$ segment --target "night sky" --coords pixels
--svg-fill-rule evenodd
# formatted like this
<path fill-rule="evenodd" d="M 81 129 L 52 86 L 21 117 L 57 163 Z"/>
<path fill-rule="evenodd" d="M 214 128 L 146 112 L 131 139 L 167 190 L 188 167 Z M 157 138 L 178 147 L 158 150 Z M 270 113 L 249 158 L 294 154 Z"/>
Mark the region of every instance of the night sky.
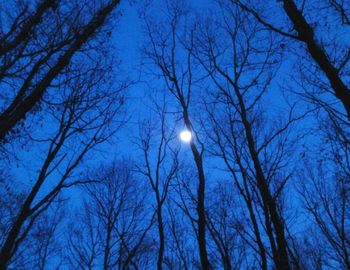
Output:
<path fill-rule="evenodd" d="M 0 0 L 0 239 L 0 270 L 11 269 L 204 269 L 264 269 L 293 270 L 350 269 L 350 4 L 344 0 L 279 1 L 239 0 L 153 1 L 84 0 Z"/>

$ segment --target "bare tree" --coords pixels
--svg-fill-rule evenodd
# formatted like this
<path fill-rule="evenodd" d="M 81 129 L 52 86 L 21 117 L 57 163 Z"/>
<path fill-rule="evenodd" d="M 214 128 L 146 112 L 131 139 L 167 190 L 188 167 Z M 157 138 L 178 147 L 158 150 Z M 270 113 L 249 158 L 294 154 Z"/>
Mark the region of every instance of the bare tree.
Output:
<path fill-rule="evenodd" d="M 350 56 L 350 52 L 348 45 L 343 47 L 342 41 L 337 42 L 336 38 L 337 32 L 331 31 L 341 31 L 341 25 L 337 28 L 333 26 L 333 29 L 327 28 L 330 24 L 334 24 L 334 22 L 330 22 L 329 19 L 333 9 L 338 12 L 345 27 L 347 22 L 349 9 L 348 4 L 342 1 L 324 1 L 329 3 L 325 6 L 320 0 L 318 7 L 312 6 L 307 1 L 302 1 L 298 4 L 292 0 L 286 0 L 280 1 L 283 6 L 283 12 L 279 7 L 274 4 L 270 4 L 270 8 L 276 12 L 282 12 L 283 15 L 288 18 L 288 22 L 281 26 L 274 22 L 273 18 L 266 18 L 262 11 L 256 9 L 253 5 L 245 1 L 235 0 L 231 0 L 232 3 L 236 4 L 245 11 L 252 15 L 261 24 L 268 29 L 292 40 L 304 44 L 306 51 L 316 64 L 320 70 L 328 80 L 328 85 L 323 85 L 316 81 L 320 78 L 313 78 L 315 75 L 310 74 L 311 78 L 309 87 L 313 87 L 313 83 L 316 83 L 316 97 L 312 96 L 313 99 L 319 99 L 322 93 L 330 92 L 328 88 L 331 87 L 333 91 L 331 93 L 335 96 L 345 109 L 348 121 L 350 117 L 350 90 L 346 78 Z M 319 16 L 319 12 L 326 12 L 320 9 L 326 9 L 327 13 L 323 16 Z M 329 102 L 320 102 L 328 107 L 332 104 Z M 327 41 L 331 34 L 333 37 L 330 42 Z M 324 32 L 328 37 L 319 35 Z"/>
<path fill-rule="evenodd" d="M 82 207 L 83 211 L 79 211 L 78 221 L 76 225 L 69 225 L 69 236 L 67 242 L 67 247 L 68 253 L 65 260 L 69 266 L 79 269 L 87 269 L 92 270 L 95 266 L 97 259 L 101 255 L 101 250 L 99 244 L 99 237 L 97 228 L 99 228 L 99 224 L 101 221 L 93 218 L 89 211 L 89 207 L 85 204 L 83 208 Z"/>
<path fill-rule="evenodd" d="M 111 90 L 105 90 L 102 95 L 95 90 L 100 77 L 95 73 L 88 73 L 83 76 L 78 77 L 62 88 L 61 97 L 56 96 L 56 104 L 53 104 L 46 109 L 46 123 L 49 132 L 38 138 L 32 138 L 46 148 L 42 154 L 43 159 L 33 184 L 23 200 L 20 209 L 12 214 L 14 218 L 11 222 L 10 228 L 6 235 L 5 240 L 1 248 L 0 259 L 2 269 L 6 269 L 16 251 L 31 229 L 37 218 L 50 206 L 61 190 L 85 182 L 77 176 L 71 180 L 73 174 L 89 151 L 110 138 L 119 129 L 120 125 L 113 122 L 116 116 L 121 110 L 121 91 L 124 87 Z"/>
<path fill-rule="evenodd" d="M 268 257 L 272 257 L 276 269 L 291 269 L 282 203 L 283 190 L 291 175 L 281 170 L 286 166 L 287 158 L 291 153 L 293 141 L 286 139 L 292 136 L 290 132 L 290 126 L 304 116 L 294 117 L 291 111 L 287 120 L 279 124 L 276 120 L 274 127 L 269 127 L 262 110 L 262 98 L 270 86 L 280 60 L 278 44 L 256 23 L 238 9 L 229 5 L 221 4 L 223 19 L 214 25 L 207 24 L 202 27 L 202 34 L 196 43 L 194 54 L 200 62 L 216 87 L 214 92 L 210 92 L 212 100 L 207 103 L 207 110 L 211 125 L 207 134 L 214 144 L 214 154 L 222 158 L 234 180 L 236 186 L 246 205 L 251 222 L 254 241 L 248 241 L 249 245 L 260 255 L 260 266 L 263 270 L 268 268 Z M 272 254 L 268 250 L 263 241 L 262 228 L 266 233 Z"/>
<path fill-rule="evenodd" d="M 216 258 L 216 264 L 218 268 L 229 270 L 234 269 L 251 268 L 255 265 L 252 258 L 249 258 L 248 248 L 243 236 L 241 238 L 242 228 L 246 226 L 242 225 L 246 219 L 241 207 L 236 207 L 242 203 L 239 199 L 239 194 L 233 190 L 231 181 L 227 181 L 219 180 L 220 182 L 216 184 L 209 195 L 210 206 L 208 207 L 207 216 L 208 229 L 211 237 L 214 243 L 211 254 L 213 253 L 212 257 Z M 248 261 L 250 262 L 246 265 L 244 264 Z"/>
<path fill-rule="evenodd" d="M 349 144 L 343 139 L 349 137 L 346 128 L 340 129 L 338 125 L 328 125 L 320 128 L 325 133 L 321 139 L 323 142 L 322 147 L 315 157 L 311 151 L 305 158 L 305 167 L 300 177 L 301 177 L 299 190 L 303 200 L 303 204 L 308 214 L 312 217 L 313 223 L 317 229 L 315 232 L 319 238 L 322 234 L 324 259 L 320 265 L 328 267 L 332 265 L 336 268 L 350 269 L 350 253 L 349 224 L 350 216 L 349 207 L 350 201 L 349 190 L 350 168 L 349 163 L 350 151 Z"/>
<path fill-rule="evenodd" d="M 62 200 L 55 200 L 48 210 L 40 216 L 38 218 L 32 229 L 19 247 L 15 258 L 11 262 L 11 268 L 22 269 L 26 267 L 30 267 L 40 269 L 44 269 L 52 260 L 55 256 L 59 256 L 61 251 L 60 246 L 61 244 L 57 235 L 57 231 L 59 231 L 59 226 L 63 223 L 64 219 L 62 209 Z M 21 206 L 25 197 L 25 192 L 18 192 L 22 187 L 11 185 L 12 186 L 5 184 L 7 179 L 11 179 L 9 175 L 7 175 L 0 186 L 1 201 L 1 210 L 2 214 L 0 220 L 0 227 L 1 233 L 0 246 L 2 246 L 11 227 L 11 222 L 13 222 L 14 215 Z"/>
<path fill-rule="evenodd" d="M 26 2 L 22 5 L 20 1 L 14 1 L 14 3 L 8 3 L 8 6 L 15 5 L 17 10 L 14 16 L 0 9 L 3 24 L 0 33 L 1 46 L 0 51 L 1 66 L 0 71 L 0 83 L 5 91 L 2 95 L 3 101 L 0 117 L 0 140 L 4 141 L 5 137 L 13 130 L 19 122 L 24 121 L 29 112 L 33 113 L 47 96 L 48 89 L 53 86 L 62 83 L 60 76 L 64 73 L 74 70 L 85 52 L 93 56 L 93 51 L 96 46 L 93 42 L 98 41 L 96 36 L 110 14 L 119 4 L 120 0 L 113 0 L 99 3 L 98 9 L 89 7 L 90 5 L 80 5 L 75 2 L 48 0 L 42 0 L 36 6 Z M 73 72 L 71 78 L 78 75 Z"/>
<path fill-rule="evenodd" d="M 180 207 L 177 207 L 177 203 L 173 200 L 169 201 L 166 210 L 167 210 L 169 219 L 168 246 L 169 252 L 166 257 L 164 261 L 168 268 L 173 269 L 182 269 L 189 270 L 193 264 L 193 258 L 196 252 L 196 247 L 192 247 L 193 238 L 191 234 L 192 230 L 191 226 L 187 224 L 188 220 L 187 216 L 183 214 L 183 212 Z"/>
<path fill-rule="evenodd" d="M 165 14 L 154 16 L 150 2 L 142 3 L 142 12 L 146 35 L 143 50 L 143 71 L 148 89 L 162 90 L 154 96 L 143 98 L 151 117 L 129 127 L 140 131 L 136 139 L 126 138 L 126 159 L 121 152 L 118 161 L 96 165 L 99 154 L 125 123 L 125 89 L 131 85 L 127 80 L 118 81 L 113 46 L 112 15 L 120 5 L 120 0 L 79 1 L 75 0 L 9 0 L 0 5 L 0 156 L 0 269 L 43 269 L 62 266 L 74 269 L 172 269 L 226 269 L 298 270 L 317 269 L 350 269 L 350 195 L 350 93 L 348 81 L 350 52 L 347 38 L 350 6 L 346 0 L 293 1 L 219 0 L 212 3 L 208 16 L 194 12 L 182 1 L 162 1 L 154 7 L 165 7 Z M 188 143 L 177 141 L 177 133 L 182 126 L 193 135 Z M 64 208 L 63 203 L 77 194 L 73 209 Z"/>
<path fill-rule="evenodd" d="M 59 237 L 60 225 L 64 222 L 64 217 L 61 204 L 63 203 L 59 201 L 52 208 L 50 212 L 45 212 L 45 214 L 39 217 L 32 231 L 28 241 L 32 248 L 30 253 L 27 257 L 34 257 L 34 266 L 41 270 L 46 269 L 49 265 L 53 265 L 53 261 L 56 256 L 60 255 L 62 250 L 61 248 L 62 242 L 59 241 Z M 34 253 L 37 256 L 33 256 Z M 28 267 L 28 264 L 25 265 Z M 59 261 L 57 265 L 59 265 Z"/>
<path fill-rule="evenodd" d="M 347 233 L 348 229 L 346 209 L 348 202 L 346 190 L 348 175 L 348 155 L 350 104 L 350 89 L 347 81 L 350 53 L 348 44 L 344 44 L 343 40 L 339 38 L 348 25 L 349 5 L 343 1 L 299 1 L 281 1 L 282 7 L 273 4 L 269 5 L 270 9 L 282 15 L 284 20 L 274 20 L 267 10 L 253 5 L 245 1 L 231 1 L 249 14 L 268 30 L 278 34 L 290 40 L 290 44 L 303 44 L 298 48 L 294 48 L 299 61 L 301 57 L 309 56 L 306 61 L 301 61 L 298 84 L 303 96 L 315 103 L 317 108 L 323 108 L 327 114 L 317 114 L 319 124 L 314 136 L 320 141 L 316 150 L 317 154 L 313 155 L 310 143 L 306 148 L 309 153 L 304 152 L 304 156 L 308 157 L 308 162 L 303 163 L 305 174 L 301 176 L 300 192 L 308 215 L 312 217 L 319 230 L 314 233 L 324 236 L 322 256 L 315 246 L 312 254 L 319 253 L 319 257 L 313 254 L 314 262 L 308 262 L 321 270 L 322 267 L 348 268 L 348 258 Z M 341 103 L 346 113 L 342 113 L 337 104 Z M 336 97 L 336 102 L 330 97 L 329 93 Z M 307 236 L 305 242 L 309 242 Z M 308 261 L 304 258 L 303 263 Z M 309 179 L 305 183 L 304 179 Z"/>
<path fill-rule="evenodd" d="M 80 223 L 74 230 L 75 233 L 70 237 L 69 244 L 73 257 L 67 254 L 71 267 L 79 267 L 82 269 L 100 267 L 105 270 L 112 269 L 128 269 L 132 266 L 138 269 L 138 267 L 146 257 L 146 253 L 152 248 L 152 243 L 147 243 L 146 235 L 153 223 L 154 215 L 148 211 L 145 205 L 145 197 L 141 192 L 142 186 L 134 176 L 132 170 L 132 163 L 125 161 L 115 162 L 108 166 L 102 166 L 98 167 L 98 172 L 90 173 L 89 177 L 94 183 L 85 186 L 84 189 L 87 193 L 83 215 L 80 216 Z M 150 222 L 146 220 L 150 218 Z"/>
<path fill-rule="evenodd" d="M 172 148 L 171 143 L 174 138 L 174 129 L 171 129 L 167 124 L 166 113 L 166 105 L 164 101 L 162 105 L 156 105 L 155 115 L 156 113 L 159 118 L 159 126 L 152 124 L 152 121 L 144 121 L 141 125 L 138 145 L 143 154 L 143 165 L 137 165 L 137 171 L 147 178 L 154 194 L 156 203 L 157 220 L 159 243 L 157 265 L 157 269 L 159 270 L 163 269 L 163 265 L 165 250 L 165 245 L 166 241 L 165 236 L 165 226 L 163 208 L 168 195 L 171 182 L 174 178 L 179 168 L 178 155 L 178 150 Z"/>
<path fill-rule="evenodd" d="M 195 83 L 193 61 L 191 51 L 193 47 L 193 32 L 189 34 L 189 43 L 185 45 L 179 40 L 181 20 L 186 13 L 183 2 L 168 6 L 168 13 L 169 22 L 167 22 L 168 28 L 166 31 L 158 31 L 148 22 L 146 22 L 149 41 L 148 46 L 144 48 L 144 52 L 147 58 L 158 68 L 168 90 L 172 94 L 180 108 L 180 113 L 186 127 L 192 134 L 194 138 L 191 140 L 190 145 L 193 158 L 196 165 L 198 176 L 197 203 L 197 228 L 198 232 L 197 239 L 202 270 L 210 269 L 210 264 L 206 244 L 205 198 L 205 175 L 203 162 L 204 146 L 199 139 L 199 135 L 196 131 L 191 117 L 190 104 L 193 88 Z"/>

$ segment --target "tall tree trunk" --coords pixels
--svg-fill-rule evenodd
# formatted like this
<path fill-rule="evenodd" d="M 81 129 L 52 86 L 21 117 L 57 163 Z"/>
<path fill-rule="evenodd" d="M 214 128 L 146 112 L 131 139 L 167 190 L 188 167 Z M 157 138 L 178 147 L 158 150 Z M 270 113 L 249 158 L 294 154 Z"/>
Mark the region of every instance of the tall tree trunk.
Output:
<path fill-rule="evenodd" d="M 320 68 L 324 73 L 328 79 L 332 88 L 334 89 L 335 95 L 340 101 L 345 109 L 348 117 L 350 120 L 350 90 L 345 84 L 340 77 L 339 71 L 331 62 L 326 53 L 317 42 L 314 36 L 314 32 L 312 28 L 306 20 L 301 11 L 299 11 L 296 5 L 293 0 L 283 0 L 284 5 L 283 6 L 285 11 L 287 15 L 291 21 L 295 29 L 298 33 L 298 38 L 306 44 L 308 51 Z"/>
<path fill-rule="evenodd" d="M 106 241 L 104 249 L 104 256 L 103 260 L 104 266 L 104 270 L 108 270 L 109 268 L 109 260 L 111 246 L 110 248 L 111 237 L 111 234 L 113 227 L 112 228 L 112 223 L 110 219 L 111 219 L 111 212 L 109 218 L 108 222 L 107 227 Z"/>
<path fill-rule="evenodd" d="M 247 177 L 243 173 L 245 170 L 240 160 L 238 150 L 238 146 L 236 138 L 234 136 L 235 153 L 238 165 L 242 174 L 243 188 L 239 183 L 238 179 L 234 170 L 228 165 L 229 168 L 234 178 L 235 183 L 247 206 L 250 218 L 253 226 L 253 230 L 259 250 L 259 254 L 261 259 L 261 270 L 267 270 L 267 260 L 265 248 L 262 240 L 259 228 L 257 219 L 254 212 L 253 205 L 253 199 L 249 190 Z M 227 165 L 228 162 L 225 155 L 225 161 Z"/>
<path fill-rule="evenodd" d="M 157 264 L 157 270 L 162 270 L 163 259 L 164 257 L 165 243 L 164 228 L 163 224 L 162 207 L 161 202 L 158 202 L 157 216 L 158 222 L 159 243 L 158 257 Z"/>
<path fill-rule="evenodd" d="M 197 203 L 198 225 L 198 240 L 200 259 L 201 265 L 203 270 L 207 270 L 211 269 L 210 263 L 209 263 L 207 250 L 206 245 L 206 229 L 205 206 L 205 176 L 202 157 L 193 141 L 190 142 L 191 149 L 197 169 L 199 184 L 198 182 L 197 199 Z M 183 115 L 185 123 L 187 128 L 192 131 L 192 125 L 189 117 L 187 111 L 186 107 L 183 106 L 184 110 Z"/>
<path fill-rule="evenodd" d="M 210 268 L 206 246 L 206 231 L 205 210 L 205 206 L 204 202 L 205 196 L 205 177 L 203 168 L 202 159 L 197 149 L 193 143 L 191 143 L 191 147 L 194 157 L 198 171 L 198 176 L 199 180 L 197 197 L 198 227 L 198 239 L 200 255 L 201 264 L 203 270 L 209 270 Z"/>
<path fill-rule="evenodd" d="M 276 234 L 277 250 L 277 254 L 278 258 L 275 262 L 277 269 L 282 270 L 286 270 L 290 269 L 289 264 L 287 243 L 284 232 L 284 225 L 282 220 L 278 212 L 277 206 L 271 194 L 262 169 L 256 148 L 254 138 L 252 132 L 251 126 L 249 122 L 243 98 L 238 89 L 235 86 L 234 89 L 238 99 L 241 112 L 240 112 L 245 131 L 246 136 L 250 155 L 253 161 L 256 177 L 258 188 L 262 197 L 264 204 L 266 203 L 267 209 L 267 216 L 269 213 Z"/>
<path fill-rule="evenodd" d="M 10 260 L 13 255 L 16 243 L 16 239 L 17 240 L 21 232 L 23 226 L 27 219 L 32 215 L 31 206 L 35 198 L 44 182 L 46 174 L 50 164 L 55 157 L 58 152 L 64 141 L 65 133 L 68 130 L 65 130 L 64 134 L 58 142 L 56 147 L 48 156 L 41 170 L 39 177 L 26 199 L 18 215 L 11 228 L 1 249 L 0 254 L 0 270 L 6 269 L 8 264 Z"/>

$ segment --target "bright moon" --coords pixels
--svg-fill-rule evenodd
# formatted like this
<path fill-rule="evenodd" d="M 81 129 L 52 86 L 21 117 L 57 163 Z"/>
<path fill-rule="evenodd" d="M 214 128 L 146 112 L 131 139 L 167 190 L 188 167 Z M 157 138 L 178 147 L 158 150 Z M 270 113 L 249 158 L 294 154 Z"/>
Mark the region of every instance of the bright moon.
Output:
<path fill-rule="evenodd" d="M 189 143 L 191 141 L 192 137 L 192 136 L 191 132 L 187 130 L 183 130 L 180 134 L 180 139 L 184 142 Z"/>

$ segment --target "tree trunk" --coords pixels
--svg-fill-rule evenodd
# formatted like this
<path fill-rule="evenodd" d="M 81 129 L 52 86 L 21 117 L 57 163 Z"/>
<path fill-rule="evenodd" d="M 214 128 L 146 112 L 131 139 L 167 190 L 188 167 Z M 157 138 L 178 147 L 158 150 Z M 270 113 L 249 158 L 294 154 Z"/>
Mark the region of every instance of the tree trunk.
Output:
<path fill-rule="evenodd" d="M 163 223 L 162 211 L 162 207 L 159 201 L 158 205 L 157 214 L 158 224 L 159 242 L 158 258 L 157 263 L 157 270 L 162 270 L 163 258 L 164 258 L 165 242 L 164 230 Z"/>
<path fill-rule="evenodd" d="M 206 231 L 205 208 L 205 203 L 204 205 L 205 197 L 205 177 L 202 157 L 193 141 L 190 142 L 191 149 L 197 169 L 198 175 L 198 181 L 199 179 L 197 194 L 197 203 L 198 225 L 198 240 L 200 259 L 202 270 L 210 270 L 211 268 L 208 257 L 206 246 Z M 186 106 L 182 106 L 184 110 L 183 115 L 184 121 L 187 128 L 192 131 L 192 125 L 187 111 Z"/>
<path fill-rule="evenodd" d="M 0 270 L 6 270 L 9 263 L 13 255 L 13 251 L 15 247 L 16 240 L 21 231 L 23 225 L 29 215 L 30 210 L 29 209 L 29 205 L 25 204 L 22 209 L 20 213 L 12 227 L 0 252 Z"/>
<path fill-rule="evenodd" d="M 338 69 L 332 64 L 330 60 L 327 56 L 325 52 L 317 42 L 314 36 L 314 32 L 312 28 L 308 23 L 303 15 L 298 9 L 296 5 L 293 0 L 283 0 L 284 4 L 283 6 L 285 11 L 287 15 L 291 21 L 295 29 L 298 33 L 298 38 L 306 44 L 308 51 L 313 59 L 314 59 L 320 68 L 324 73 L 328 79 L 332 88 L 334 89 L 335 95 L 340 101 L 345 109 L 348 117 L 350 120 L 350 90 L 345 84 L 340 77 Z"/>
<path fill-rule="evenodd" d="M 42 19 L 43 16 L 48 9 L 53 8 L 57 5 L 57 0 L 44 0 L 38 5 L 34 13 L 26 19 L 19 32 L 12 40 L 7 42 L 2 38 L 0 41 L 0 55 L 3 55 L 15 48 L 24 41 L 27 40 L 35 26 L 39 24 Z M 6 38 L 9 36 L 5 34 Z"/>
<path fill-rule="evenodd" d="M 39 104 L 45 92 L 55 78 L 70 62 L 75 53 L 83 46 L 96 31 L 100 27 L 103 25 L 107 17 L 113 10 L 119 4 L 120 0 L 113 0 L 98 12 L 85 27 L 81 31 L 81 33 L 77 34 L 74 41 L 67 51 L 59 58 L 56 64 L 52 67 L 38 84 L 34 88 L 31 94 L 20 102 L 19 105 L 11 110 L 5 110 L 0 116 L 0 141 L 3 141 L 6 135 L 21 121 L 25 119 L 27 113 L 33 110 L 34 107 Z M 13 108 L 10 104 L 9 108 Z"/>
<path fill-rule="evenodd" d="M 195 161 L 198 172 L 198 177 L 199 181 L 197 195 L 197 202 L 198 224 L 198 240 L 200 256 L 201 265 L 203 270 L 210 270 L 210 264 L 208 258 L 206 246 L 206 231 L 205 208 L 204 202 L 205 196 L 205 178 L 202 160 L 202 158 L 193 142 L 191 144 L 191 149 L 194 156 Z"/>
<path fill-rule="evenodd" d="M 239 101 L 239 106 L 241 110 L 240 115 L 241 113 L 242 122 L 244 126 L 250 154 L 253 161 L 255 171 L 256 175 L 257 185 L 263 200 L 267 207 L 268 212 L 267 215 L 270 214 L 271 220 L 275 230 L 276 236 L 278 261 L 274 261 L 278 270 L 286 270 L 290 269 L 287 248 L 287 242 L 285 238 L 283 221 L 281 219 L 279 215 L 275 201 L 272 197 L 262 169 L 258 155 L 255 146 L 255 141 L 252 133 L 251 126 L 248 120 L 246 109 L 244 103 L 243 98 L 237 88 L 235 88 L 235 92 Z"/>

